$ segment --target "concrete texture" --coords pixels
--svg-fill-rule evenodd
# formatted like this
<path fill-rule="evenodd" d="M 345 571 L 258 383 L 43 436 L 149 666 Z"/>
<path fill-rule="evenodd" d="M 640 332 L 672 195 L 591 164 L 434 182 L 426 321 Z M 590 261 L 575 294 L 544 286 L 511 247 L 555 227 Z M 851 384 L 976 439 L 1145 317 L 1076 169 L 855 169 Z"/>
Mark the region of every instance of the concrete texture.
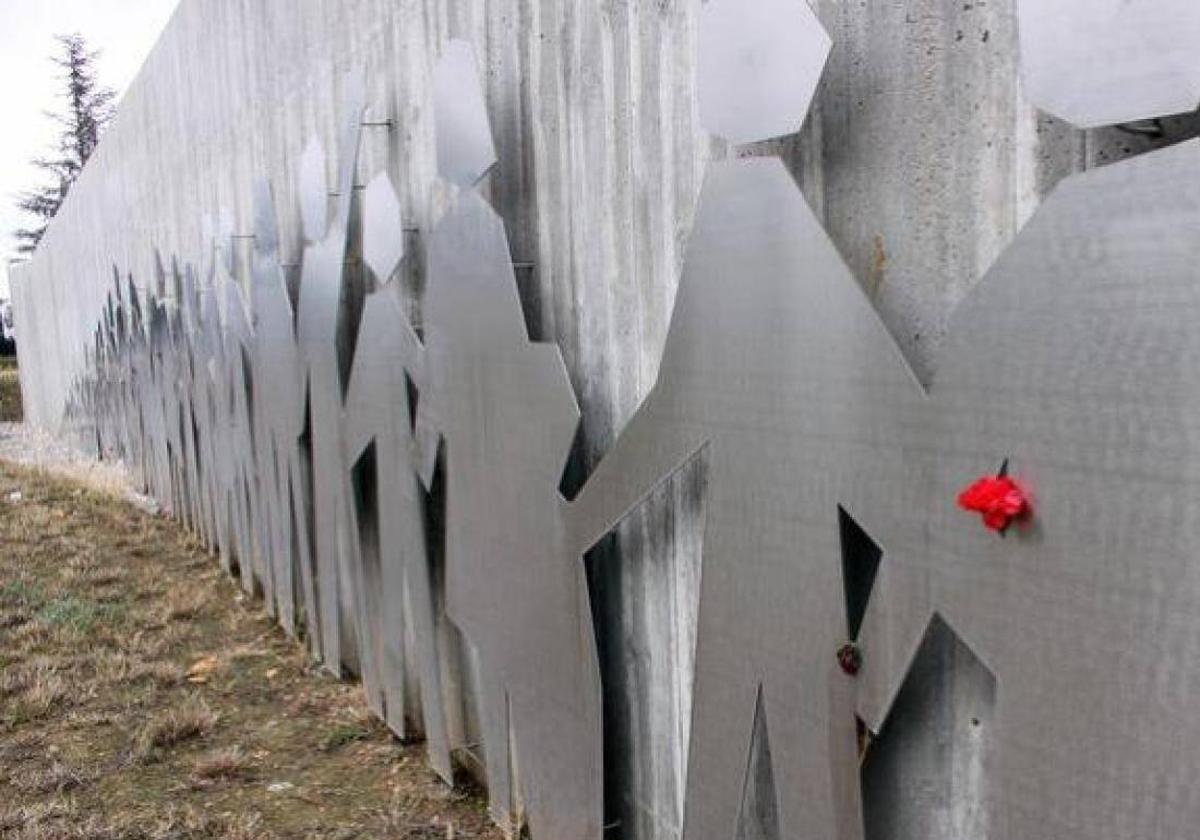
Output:
<path fill-rule="evenodd" d="M 989 770 L 994 769 L 992 743 L 997 679 L 939 617 L 932 622 L 879 739 L 867 750 L 862 766 L 865 840 L 890 840 L 894 838 L 989 838 L 987 806 Z"/>
<path fill-rule="evenodd" d="M 781 154 L 920 376 L 933 372 L 948 315 L 1062 175 L 1195 134 L 1192 119 L 1167 120 L 1159 137 L 1116 129 L 1079 133 L 1027 106 L 1018 89 L 1015 0 L 818 1 L 812 4 L 833 39 L 833 49 L 811 117 L 798 135 L 730 153 L 699 131 L 693 85 L 698 0 L 563 3 L 534 0 L 184 0 L 33 262 L 18 272 L 17 323 L 34 321 L 18 284 L 46 285 L 57 330 L 21 334 L 23 388 L 30 418 L 53 428 L 60 418 L 66 385 L 83 360 L 83 344 L 116 264 L 142 284 L 154 276 L 153 249 L 202 263 L 208 258 L 204 219 L 229 208 L 237 235 L 250 233 L 253 178 L 266 173 L 275 185 L 285 263 L 298 263 L 302 244 L 296 178 L 299 155 L 313 131 L 332 150 L 346 69 L 365 68 L 369 86 L 367 121 L 393 120 L 393 127 L 364 127 L 358 183 L 386 169 L 399 191 L 407 226 L 417 229 L 405 278 L 410 314 L 421 327 L 423 236 L 443 206 L 435 174 L 430 74 L 439 46 L 452 36 L 471 40 L 480 54 L 500 162 L 485 187 L 507 226 L 531 335 L 559 343 L 584 413 L 575 474 L 596 462 L 654 381 L 700 180 L 711 153 Z M 684 791 L 704 475 L 698 463 L 666 484 L 590 563 L 606 687 L 608 817 L 615 835 L 641 840 L 678 837 Z M 949 668 L 945 679 L 921 688 L 958 739 L 957 698 L 975 697 L 976 670 Z M 966 840 L 962 822 L 896 814 L 894 840 Z M 892 752 L 886 765 L 904 773 L 905 759 Z M 874 785 L 896 803 L 895 782 Z M 954 781 L 935 774 L 921 784 L 946 786 Z"/>

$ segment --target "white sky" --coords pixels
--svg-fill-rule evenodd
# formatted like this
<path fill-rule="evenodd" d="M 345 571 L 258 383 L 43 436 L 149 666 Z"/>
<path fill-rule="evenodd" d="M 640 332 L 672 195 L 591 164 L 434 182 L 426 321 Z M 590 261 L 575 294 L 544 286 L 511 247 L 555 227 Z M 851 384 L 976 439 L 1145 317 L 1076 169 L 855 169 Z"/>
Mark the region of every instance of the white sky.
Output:
<path fill-rule="evenodd" d="M 60 108 L 58 70 L 48 59 L 58 48 L 54 35 L 81 32 L 91 48 L 103 50 L 97 65 L 99 82 L 122 93 L 138 71 L 179 0 L 0 0 L 0 114 L 4 114 L 0 130 L 0 262 L 16 254 L 12 230 L 35 221 L 18 212 L 14 206 L 17 194 L 40 183 L 41 172 L 28 164 L 29 159 L 49 153 L 57 135 L 57 125 L 42 113 Z M 0 267 L 0 296 L 8 297 L 6 272 Z"/>

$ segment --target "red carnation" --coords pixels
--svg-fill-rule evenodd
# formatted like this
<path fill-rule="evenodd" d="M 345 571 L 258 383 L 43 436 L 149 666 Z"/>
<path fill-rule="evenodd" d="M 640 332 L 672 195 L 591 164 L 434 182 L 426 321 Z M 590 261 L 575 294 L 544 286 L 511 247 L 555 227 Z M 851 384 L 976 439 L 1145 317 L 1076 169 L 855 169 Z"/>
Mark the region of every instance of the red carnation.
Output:
<path fill-rule="evenodd" d="M 961 493 L 958 498 L 958 504 L 963 509 L 980 513 L 987 528 L 1000 532 L 1004 532 L 1013 519 L 1026 515 L 1030 510 L 1029 500 L 1022 488 L 1006 475 L 981 478 Z"/>

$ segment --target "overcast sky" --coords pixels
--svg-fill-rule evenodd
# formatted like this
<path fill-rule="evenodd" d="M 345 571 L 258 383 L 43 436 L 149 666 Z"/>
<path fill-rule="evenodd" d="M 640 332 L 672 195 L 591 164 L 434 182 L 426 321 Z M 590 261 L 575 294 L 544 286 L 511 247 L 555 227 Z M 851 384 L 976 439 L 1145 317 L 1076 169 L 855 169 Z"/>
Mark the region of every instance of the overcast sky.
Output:
<path fill-rule="evenodd" d="M 97 65 L 100 82 L 122 94 L 144 61 L 179 0 L 0 0 L 0 211 L 0 261 L 16 253 L 12 230 L 33 221 L 19 213 L 14 206 L 17 194 L 39 183 L 41 173 L 27 163 L 31 158 L 48 153 L 56 138 L 58 127 L 42 112 L 60 108 L 58 70 L 48 59 L 57 47 L 54 35 L 80 32 L 94 49 L 103 50 Z M 0 294 L 7 295 L 5 272 L 0 270 Z"/>

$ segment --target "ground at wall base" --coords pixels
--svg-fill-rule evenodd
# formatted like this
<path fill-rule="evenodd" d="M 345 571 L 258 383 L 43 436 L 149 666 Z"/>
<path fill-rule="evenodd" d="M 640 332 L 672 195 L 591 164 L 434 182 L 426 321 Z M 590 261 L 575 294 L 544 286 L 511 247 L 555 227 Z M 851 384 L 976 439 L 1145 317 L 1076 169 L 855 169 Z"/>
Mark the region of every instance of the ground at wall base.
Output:
<path fill-rule="evenodd" d="M 23 416 L 22 397 L 20 388 L 19 375 L 15 357 L 8 357 L 0 356 L 0 422 L 11 422 L 20 421 Z"/>
<path fill-rule="evenodd" d="M 360 686 L 333 681 L 311 667 L 302 649 L 278 630 L 257 603 L 247 600 L 179 526 L 103 492 L 0 460 L 0 838 L 376 838 L 500 838 L 477 791 L 449 790 L 425 766 L 423 744 L 400 744 L 364 711 Z"/>

